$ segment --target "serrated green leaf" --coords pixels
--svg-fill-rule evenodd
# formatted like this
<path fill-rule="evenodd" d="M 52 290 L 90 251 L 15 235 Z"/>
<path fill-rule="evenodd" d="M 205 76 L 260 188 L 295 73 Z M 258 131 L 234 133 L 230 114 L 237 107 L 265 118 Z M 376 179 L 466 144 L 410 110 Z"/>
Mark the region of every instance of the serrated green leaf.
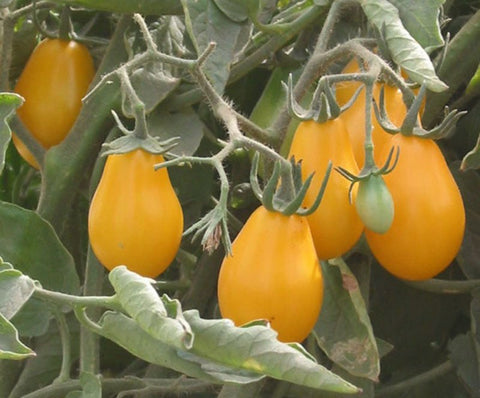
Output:
<path fill-rule="evenodd" d="M 10 116 L 14 113 L 17 108 L 23 104 L 24 100 L 22 97 L 17 94 L 11 93 L 0 93 L 0 173 L 2 172 L 5 164 L 5 155 L 11 136 L 11 131 L 9 126 L 7 122 Z M 0 7 L 2 7 L 1 3 Z"/>
<path fill-rule="evenodd" d="M 188 355 L 185 351 L 179 350 L 172 346 L 166 344 L 147 333 L 133 320 L 123 314 L 111 312 L 110 311 L 105 313 L 100 322 L 100 332 L 102 336 L 111 340 L 125 349 L 134 355 L 150 363 L 175 370 L 188 376 L 216 383 L 222 383 L 232 379 L 232 369 L 224 366 L 222 371 L 217 366 L 217 371 L 214 375 L 201 367 L 208 364 L 200 358 L 192 354 Z M 257 380 L 259 376 L 255 373 L 251 373 L 250 378 L 245 374 L 235 378 L 235 383 L 248 383 Z"/>
<path fill-rule="evenodd" d="M 67 394 L 65 398 L 102 398 L 102 387 L 101 382 L 99 376 L 87 372 L 83 372 L 80 377 L 80 383 L 82 387 L 82 391 L 72 391 Z"/>
<path fill-rule="evenodd" d="M 35 353 L 21 342 L 18 337 L 18 333 L 14 326 L 0 313 L 0 359 L 4 359 L 21 360 L 35 355 Z"/>
<path fill-rule="evenodd" d="M 427 53 L 422 47 L 410 34 L 405 28 L 400 18 L 398 9 L 387 0 L 359 0 L 362 7 L 368 19 L 383 35 L 394 62 L 404 69 L 410 79 L 420 84 L 425 83 L 428 89 L 434 92 L 440 92 L 448 89 L 447 85 L 438 78 L 432 63 Z"/>
<path fill-rule="evenodd" d="M 126 311 L 138 324 L 141 328 L 153 337 L 169 345 L 182 349 L 189 349 L 192 345 L 194 337 L 189 324 L 184 318 L 181 309 L 179 301 L 170 299 L 166 296 L 160 298 L 152 285 L 152 280 L 141 276 L 128 270 L 125 266 L 120 266 L 113 269 L 109 275 L 109 279 L 116 292 L 118 300 Z"/>
<path fill-rule="evenodd" d="M 444 41 L 440 31 L 439 19 L 440 9 L 445 0 L 425 0 L 420 2 L 416 0 L 389 0 L 399 10 L 399 14 L 403 24 L 408 31 L 412 36 L 428 53 L 444 45 Z"/>
<path fill-rule="evenodd" d="M 324 298 L 321 312 L 314 329 L 314 333 L 319 345 L 334 362 L 354 375 L 368 378 L 372 380 L 378 380 L 380 367 L 378 350 L 367 310 L 356 279 L 342 259 L 336 259 L 329 262 L 322 262 L 322 271 L 325 283 Z"/>
<path fill-rule="evenodd" d="M 238 50 L 244 46 L 250 35 L 245 35 L 245 30 L 250 31 L 249 24 L 234 22 L 223 13 L 212 0 L 182 0 L 184 11 L 187 31 L 191 40 L 195 47 L 197 54 L 201 54 L 212 42 L 216 43 L 215 50 L 210 55 L 203 66 L 204 71 L 214 87 L 222 95 L 229 76 L 230 67 Z"/>
<path fill-rule="evenodd" d="M 38 280 L 46 289 L 72 294 L 77 294 L 80 289 L 80 285 L 73 258 L 60 241 L 51 225 L 43 219 L 35 212 L 10 203 L 0 202 L 0 256 L 13 265 L 17 269 L 34 280 Z"/>
<path fill-rule="evenodd" d="M 348 393 L 356 393 L 358 389 L 302 353 L 297 344 L 291 345 L 282 343 L 277 340 L 275 331 L 268 327 L 257 325 L 246 327 L 235 327 L 232 321 L 227 319 L 213 320 L 201 319 L 196 309 L 184 312 L 185 318 L 191 326 L 195 336 L 191 352 L 197 355 L 211 360 L 222 365 L 266 375 L 273 378 L 317 389 Z"/>
<path fill-rule="evenodd" d="M 20 271 L 12 269 L 6 270 L 0 271 L 0 312 L 6 319 L 10 320 L 29 299 L 35 290 L 34 281 L 27 276 L 23 275 Z"/>

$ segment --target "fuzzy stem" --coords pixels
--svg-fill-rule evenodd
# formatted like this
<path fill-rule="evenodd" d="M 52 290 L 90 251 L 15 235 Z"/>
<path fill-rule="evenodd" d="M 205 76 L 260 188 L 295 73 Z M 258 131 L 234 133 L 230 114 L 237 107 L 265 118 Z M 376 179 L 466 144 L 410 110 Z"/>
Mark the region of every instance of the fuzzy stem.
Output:
<path fill-rule="evenodd" d="M 365 159 L 364 170 L 370 170 L 376 167 L 374 157 L 374 144 L 372 138 L 372 132 L 373 128 L 372 121 L 372 111 L 373 91 L 373 87 L 375 79 L 373 78 L 371 81 L 365 84 L 366 93 L 365 94 L 365 142 L 364 140 Z"/>

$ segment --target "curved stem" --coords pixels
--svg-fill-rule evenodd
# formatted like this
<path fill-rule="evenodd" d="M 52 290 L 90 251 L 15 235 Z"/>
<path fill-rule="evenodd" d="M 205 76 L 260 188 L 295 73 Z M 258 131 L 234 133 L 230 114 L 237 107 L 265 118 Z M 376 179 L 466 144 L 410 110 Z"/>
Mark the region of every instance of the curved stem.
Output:
<path fill-rule="evenodd" d="M 55 379 L 54 383 L 60 383 L 66 381 L 70 379 L 71 353 L 71 345 L 69 328 L 64 314 L 57 308 L 54 311 L 54 315 L 56 319 L 58 325 L 62 346 L 62 359 L 61 368 L 59 376 Z"/>
<path fill-rule="evenodd" d="M 454 366 L 450 360 L 448 360 L 443 363 L 423 373 L 393 385 L 383 387 L 376 390 L 375 397 L 380 398 L 386 397 L 400 392 L 404 392 L 409 389 L 413 388 L 419 385 L 430 381 L 449 373 L 454 370 Z"/>
<path fill-rule="evenodd" d="M 119 305 L 115 296 L 77 296 L 59 292 L 47 290 L 39 287 L 35 287 L 34 296 L 44 301 L 50 302 L 59 305 L 66 305 L 70 307 L 79 306 L 98 306 L 113 309 L 118 309 Z"/>
<path fill-rule="evenodd" d="M 331 6 L 317 41 L 314 52 L 321 53 L 325 52 L 327 50 L 329 41 L 334 29 L 334 26 L 339 18 L 344 4 L 344 0 L 334 0 Z"/>

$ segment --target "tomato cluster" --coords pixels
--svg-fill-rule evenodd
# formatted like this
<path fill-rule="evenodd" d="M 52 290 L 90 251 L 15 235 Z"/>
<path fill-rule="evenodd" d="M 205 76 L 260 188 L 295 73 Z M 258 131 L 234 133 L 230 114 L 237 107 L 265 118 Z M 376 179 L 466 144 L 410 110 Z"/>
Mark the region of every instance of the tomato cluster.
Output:
<path fill-rule="evenodd" d="M 387 174 L 372 174 L 354 185 L 338 172 L 331 175 L 319 207 L 305 219 L 297 215 L 289 216 L 260 207 L 251 215 L 233 244 L 232 254 L 224 259 L 218 280 L 218 297 L 221 314 L 240 325 L 259 319 L 266 319 L 278 333 L 278 338 L 283 341 L 302 341 L 311 331 L 321 309 L 323 285 L 318 259 L 327 259 L 343 255 L 354 246 L 363 232 L 372 253 L 381 265 L 396 277 L 409 280 L 420 280 L 433 277 L 447 267 L 457 254 L 462 241 L 465 225 L 465 212 L 458 188 L 436 143 L 430 139 L 398 134 L 393 136 L 385 132 L 372 112 L 374 156 L 376 164 L 384 164 L 394 148 L 398 149 L 399 161 Z M 303 203 L 304 208 L 312 205 L 330 161 L 337 167 L 358 175 L 365 162 L 365 93 L 361 93 L 348 110 L 336 118 L 320 122 L 312 120 L 301 122 L 296 129 L 288 156 L 302 163 L 302 179 L 315 173 Z M 390 120 L 396 125 L 401 125 L 407 111 L 401 91 L 395 87 L 384 85 L 384 105 Z M 357 81 L 343 84 L 337 92 L 337 100 L 344 104 L 360 85 Z M 373 96 L 378 101 L 382 87 L 380 83 L 374 83 Z M 358 64 L 349 63 L 346 72 L 358 72 Z"/>

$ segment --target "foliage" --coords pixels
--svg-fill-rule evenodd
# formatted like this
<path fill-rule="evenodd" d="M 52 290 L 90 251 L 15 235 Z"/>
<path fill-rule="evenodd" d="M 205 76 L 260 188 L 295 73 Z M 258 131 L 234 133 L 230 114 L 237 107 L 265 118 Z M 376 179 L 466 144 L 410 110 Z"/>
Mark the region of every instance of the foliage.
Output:
<path fill-rule="evenodd" d="M 479 231 L 480 87 L 478 83 L 480 52 L 471 51 L 480 39 L 478 3 L 455 0 L 287 0 L 178 0 L 56 0 L 50 1 L 0 0 L 0 397 L 142 397 L 191 395 L 197 397 L 473 397 L 478 395 L 480 298 Z M 134 273 L 130 264 L 108 264 L 108 272 L 91 248 L 87 215 L 108 157 L 140 149 L 158 160 L 148 165 L 152 175 L 167 175 L 168 189 L 182 207 L 184 228 L 175 260 L 150 273 L 156 280 Z M 33 49 L 47 36 L 79 41 L 92 56 L 96 72 L 68 135 L 53 146 L 37 142 L 33 131 L 40 119 L 25 121 L 19 108 L 28 100 L 14 91 Z M 238 256 L 235 237 L 260 205 L 267 217 L 301 220 L 309 242 L 308 256 L 323 284 L 322 310 L 305 341 L 283 342 L 266 319 L 229 320 L 221 318 L 216 287 L 222 262 L 241 259 L 249 264 L 235 264 L 257 301 L 274 302 L 296 319 L 287 326 L 296 328 L 310 306 L 316 318 L 318 303 L 300 304 L 302 290 L 284 274 L 300 257 L 291 229 L 254 233 Z M 119 221 L 125 214 L 116 205 L 140 197 L 134 189 L 142 178 L 121 171 L 105 201 L 109 221 Z M 166 235 L 175 223 L 155 221 L 158 233 L 134 211 L 125 223 L 137 250 L 133 262 L 146 253 L 147 239 Z M 437 233 L 445 226 L 441 193 L 447 184 L 454 192 L 458 184 L 465 211 L 457 202 L 461 220 L 465 212 L 465 235 L 455 259 L 464 224 L 452 225 L 440 239 Z M 411 221 L 424 229 L 421 246 L 408 226 L 386 244 L 380 237 L 390 237 L 392 214 L 405 214 L 421 201 L 423 208 Z M 441 272 L 414 272 L 415 278 L 402 273 L 408 265 L 419 265 L 415 253 L 421 252 L 427 265 L 435 257 L 434 246 L 453 247 Z M 57 77 L 38 69 L 33 77 L 46 88 L 36 95 L 47 105 L 57 106 L 52 93 L 67 93 L 74 82 L 47 84 Z M 390 273 L 379 265 L 383 253 L 410 235 L 415 238 L 400 250 L 408 264 Z M 402 141 L 418 141 L 435 149 L 435 160 L 420 152 L 410 155 Z M 38 171 L 25 161 L 13 145 L 12 137 L 19 137 L 38 162 Z M 94 226 L 104 241 L 123 252 L 122 234 L 115 240 L 102 222 Z M 260 266 L 270 276 L 282 272 L 282 289 L 264 285 L 273 278 L 261 278 Z M 163 201 L 148 197 L 143 217 L 157 206 L 164 215 Z M 346 243 L 333 254 L 319 255 L 319 246 Z M 59 116 L 41 108 L 39 116 L 55 125 Z M 340 214 L 327 211 L 329 218 L 315 218 L 323 203 Z M 441 176 L 433 185 L 426 182 L 441 163 Z M 243 290 L 236 290 L 234 303 L 243 311 Z M 348 213 L 355 221 L 341 229 Z"/>

